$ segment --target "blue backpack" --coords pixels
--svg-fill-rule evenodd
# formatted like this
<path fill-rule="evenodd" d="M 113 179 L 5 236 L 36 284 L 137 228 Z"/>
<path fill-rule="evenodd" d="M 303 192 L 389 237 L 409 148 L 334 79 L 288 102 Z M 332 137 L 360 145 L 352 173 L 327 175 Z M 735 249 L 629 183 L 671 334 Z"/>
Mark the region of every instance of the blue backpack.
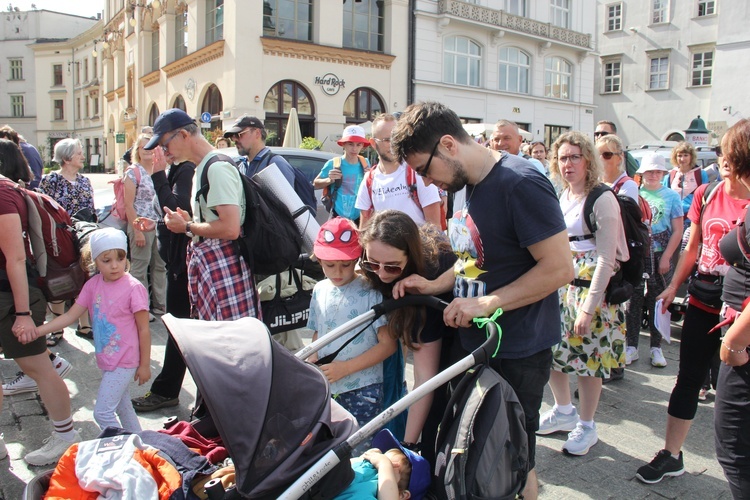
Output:
<path fill-rule="evenodd" d="M 306 175 L 302 171 L 295 167 L 290 165 L 291 168 L 294 174 L 294 181 L 293 188 L 302 201 L 309 209 L 314 217 L 317 211 L 317 201 L 312 183 L 308 179 Z M 277 156 L 274 152 L 269 152 L 261 161 L 256 172 L 260 172 L 270 164 L 273 157 Z"/>

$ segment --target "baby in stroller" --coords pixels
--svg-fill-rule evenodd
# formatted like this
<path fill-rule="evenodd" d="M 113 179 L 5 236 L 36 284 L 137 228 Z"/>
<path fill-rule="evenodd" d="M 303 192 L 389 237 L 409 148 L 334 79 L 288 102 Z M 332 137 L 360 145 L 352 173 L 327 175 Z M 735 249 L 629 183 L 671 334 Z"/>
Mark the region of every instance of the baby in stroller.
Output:
<path fill-rule="evenodd" d="M 424 458 L 401 445 L 389 430 L 383 429 L 374 437 L 372 442 L 373 448 L 366 452 L 360 457 L 351 460 L 351 465 L 355 475 L 348 488 L 336 497 L 337 500 L 348 499 L 362 499 L 373 498 L 389 500 L 421 500 L 430 484 L 430 466 Z"/>

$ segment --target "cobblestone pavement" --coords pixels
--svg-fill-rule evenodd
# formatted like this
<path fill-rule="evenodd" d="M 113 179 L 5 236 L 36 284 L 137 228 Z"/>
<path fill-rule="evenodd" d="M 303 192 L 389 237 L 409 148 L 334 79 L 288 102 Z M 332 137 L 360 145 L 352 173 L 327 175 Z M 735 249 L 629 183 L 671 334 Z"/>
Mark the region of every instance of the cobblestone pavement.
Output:
<path fill-rule="evenodd" d="M 684 450 L 686 473 L 678 478 L 667 478 L 659 484 L 645 486 L 634 477 L 638 467 L 650 459 L 663 445 L 667 401 L 676 376 L 679 338 L 663 348 L 669 364 L 666 368 L 652 368 L 647 360 L 648 341 L 645 335 L 641 343 L 641 359 L 629 367 L 624 380 L 605 385 L 596 418 L 600 440 L 585 457 L 564 456 L 560 450 L 566 438 L 564 433 L 538 438 L 537 455 L 537 469 L 541 482 L 540 499 L 622 499 L 667 498 L 682 499 L 731 498 L 720 467 L 715 459 L 712 422 L 713 412 L 713 392 L 700 407 Z M 40 446 L 51 431 L 51 425 L 35 392 L 4 398 L 0 426 L 9 450 L 9 458 L 0 461 L 0 498 L 19 499 L 27 482 L 48 468 L 29 467 L 22 459 L 24 454 Z M 93 346 L 89 341 L 75 336 L 73 328 L 67 328 L 63 341 L 54 349 L 74 365 L 66 380 L 71 396 L 74 419 L 84 438 L 93 438 L 99 433 L 93 418 L 93 404 L 101 377 L 93 356 Z M 181 393 L 179 406 L 139 415 L 145 429 L 159 429 L 167 417 L 174 415 L 186 420 L 194 400 L 195 386 L 188 376 Z M 153 323 L 152 373 L 155 377 L 160 371 L 166 333 L 164 325 L 158 320 Z M 1 359 L 0 372 L 4 381 L 12 380 L 17 369 L 13 361 Z M 148 385 L 131 387 L 132 396 L 142 395 L 148 389 Z M 554 400 L 547 390 L 542 411 L 548 409 Z"/>

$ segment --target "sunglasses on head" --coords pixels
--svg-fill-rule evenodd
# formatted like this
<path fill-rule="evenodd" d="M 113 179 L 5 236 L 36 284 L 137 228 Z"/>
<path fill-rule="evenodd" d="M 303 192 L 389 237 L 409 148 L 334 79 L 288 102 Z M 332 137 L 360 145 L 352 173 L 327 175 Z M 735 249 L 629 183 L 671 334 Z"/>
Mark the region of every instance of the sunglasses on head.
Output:
<path fill-rule="evenodd" d="M 365 260 L 360 261 L 360 267 L 366 271 L 376 273 L 382 268 L 386 273 L 395 275 L 403 273 L 403 267 L 396 265 L 382 264 L 377 262 L 373 262 Z"/>
<path fill-rule="evenodd" d="M 605 152 L 600 153 L 601 157 L 605 159 L 606 160 L 610 160 L 613 156 L 621 154 L 622 153 L 617 153 L 605 151 Z"/>

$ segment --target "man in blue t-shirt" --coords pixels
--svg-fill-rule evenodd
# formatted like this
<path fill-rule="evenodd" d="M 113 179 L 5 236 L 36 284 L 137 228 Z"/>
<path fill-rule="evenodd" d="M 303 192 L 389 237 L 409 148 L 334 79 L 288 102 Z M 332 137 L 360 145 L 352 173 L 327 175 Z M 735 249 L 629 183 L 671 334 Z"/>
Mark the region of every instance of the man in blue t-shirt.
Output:
<path fill-rule="evenodd" d="M 357 226 L 359 222 L 359 210 L 355 207 L 358 191 L 366 170 L 370 168 L 369 162 L 358 154 L 370 144 L 362 127 L 356 125 L 352 125 L 345 128 L 341 139 L 336 143 L 344 149 L 344 155 L 327 161 L 313 183 L 315 189 L 329 188 L 329 192 L 333 198 L 332 217 L 339 216 L 352 220 Z"/>
<path fill-rule="evenodd" d="M 432 281 L 416 276 L 410 276 L 394 287 L 394 295 L 399 296 L 406 292 L 437 294 L 453 289 L 455 298 L 445 310 L 443 319 L 448 326 L 458 327 L 462 347 L 469 351 L 480 345 L 485 336 L 470 323 L 474 317 L 489 317 L 500 307 L 504 311 L 498 320 L 503 333 L 499 354 L 489 362 L 513 387 L 524 410 L 529 443 L 529 474 L 523 498 L 537 499 L 537 482 L 534 470 L 535 433 L 539 424 L 539 412 L 552 361 L 551 347 L 561 340 L 561 323 L 557 289 L 573 279 L 573 269 L 566 228 L 554 189 L 549 180 L 528 162 L 509 153 L 490 150 L 477 143 L 466 133 L 458 116 L 444 105 L 434 102 L 425 102 L 407 106 L 392 133 L 392 148 L 397 157 L 408 162 L 419 174 L 428 178 L 440 188 L 454 192 L 466 187 L 466 201 L 449 223 L 449 234 L 454 251 L 459 257 L 454 268 Z"/>

